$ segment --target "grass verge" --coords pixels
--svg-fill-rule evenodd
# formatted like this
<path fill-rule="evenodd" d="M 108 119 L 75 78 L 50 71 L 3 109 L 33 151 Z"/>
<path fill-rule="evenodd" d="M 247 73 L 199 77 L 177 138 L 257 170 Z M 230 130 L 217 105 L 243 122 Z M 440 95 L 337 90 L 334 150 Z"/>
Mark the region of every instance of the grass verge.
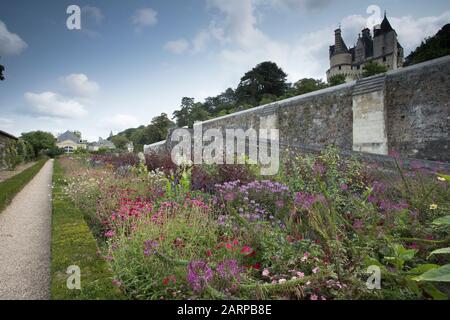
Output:
<path fill-rule="evenodd" d="M 113 300 L 124 299 L 124 297 L 118 288 L 112 285 L 112 274 L 107 263 L 98 253 L 98 249 L 97 244 L 89 228 L 84 219 L 82 212 L 75 207 L 63 193 L 64 183 L 64 171 L 57 159 L 54 164 L 53 185 L 52 247 L 51 272 L 51 292 L 53 300 Z M 67 280 L 70 275 L 65 273 L 69 266 L 79 266 L 81 275 L 81 290 L 71 290 L 67 288 Z"/>
<path fill-rule="evenodd" d="M 19 193 L 27 183 L 31 181 L 44 165 L 48 159 L 40 159 L 37 163 L 23 171 L 0 183 L 0 212 L 8 206 L 17 193 Z"/>

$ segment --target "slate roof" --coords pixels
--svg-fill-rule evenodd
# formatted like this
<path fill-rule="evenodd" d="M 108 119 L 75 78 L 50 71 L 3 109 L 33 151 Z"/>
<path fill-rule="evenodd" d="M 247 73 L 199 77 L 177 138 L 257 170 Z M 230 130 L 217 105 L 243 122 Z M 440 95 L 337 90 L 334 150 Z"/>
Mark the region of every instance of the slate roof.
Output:
<path fill-rule="evenodd" d="M 57 141 L 57 142 L 61 142 L 69 140 L 74 142 L 76 143 L 80 143 L 81 138 L 76 135 L 72 132 L 70 131 L 66 131 L 66 132 L 58 136 Z"/>

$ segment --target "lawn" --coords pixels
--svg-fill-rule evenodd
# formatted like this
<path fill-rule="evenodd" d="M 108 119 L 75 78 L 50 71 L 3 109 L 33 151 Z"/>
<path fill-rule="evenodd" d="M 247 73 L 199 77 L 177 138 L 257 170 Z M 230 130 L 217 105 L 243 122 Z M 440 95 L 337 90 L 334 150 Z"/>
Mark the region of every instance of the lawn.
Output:
<path fill-rule="evenodd" d="M 119 289 L 112 285 L 112 274 L 106 261 L 102 258 L 96 242 L 89 228 L 84 219 L 82 212 L 72 204 L 70 200 L 61 192 L 65 185 L 63 174 L 63 169 L 57 159 L 54 166 L 53 185 L 53 207 L 52 230 L 52 242 L 51 249 L 52 253 L 51 266 L 51 291 L 52 299 L 59 300 L 89 300 L 120 299 L 123 297 Z M 66 272 L 69 266 L 77 266 L 80 268 L 81 280 L 81 290 L 74 289 L 69 291 L 66 283 L 69 276 Z"/>
<path fill-rule="evenodd" d="M 8 206 L 17 193 L 19 193 L 33 178 L 37 174 L 47 161 L 46 158 L 38 161 L 37 163 L 18 174 L 0 183 L 0 212 Z"/>

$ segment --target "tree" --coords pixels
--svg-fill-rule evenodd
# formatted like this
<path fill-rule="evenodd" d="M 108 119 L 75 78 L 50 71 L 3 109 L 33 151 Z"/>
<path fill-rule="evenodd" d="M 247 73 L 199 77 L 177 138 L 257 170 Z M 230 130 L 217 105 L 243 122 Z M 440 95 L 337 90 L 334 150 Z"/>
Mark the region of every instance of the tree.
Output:
<path fill-rule="evenodd" d="M 145 133 L 147 141 L 147 144 L 158 142 L 166 139 L 168 134 L 169 129 L 175 125 L 168 117 L 166 113 L 163 113 L 159 116 L 153 118 L 151 124 L 145 129 Z"/>
<path fill-rule="evenodd" d="M 330 87 L 337 86 L 337 85 L 344 84 L 346 82 L 346 78 L 345 75 L 339 74 L 337 75 L 333 75 L 335 76 L 330 77 L 329 81 L 329 85 Z"/>
<path fill-rule="evenodd" d="M 33 148 L 35 154 L 34 155 L 36 158 L 41 152 L 42 151 L 51 149 L 55 147 L 55 142 L 56 142 L 54 137 L 51 133 L 40 131 L 32 131 L 34 132 L 23 133 L 21 137 L 24 141 L 28 142 Z"/>
<path fill-rule="evenodd" d="M 180 109 L 178 110 L 173 113 L 173 117 L 176 119 L 176 123 L 178 127 L 183 127 L 188 126 L 189 122 L 189 116 L 191 112 L 191 110 L 194 104 L 195 103 L 194 98 L 183 97 L 181 102 Z"/>
<path fill-rule="evenodd" d="M 450 24 L 446 24 L 436 35 L 427 39 L 417 48 L 405 59 L 405 66 L 407 66 L 423 62 L 444 56 L 450 54 Z"/>
<path fill-rule="evenodd" d="M 120 135 L 116 135 L 118 136 L 114 136 L 111 138 L 111 142 L 113 142 L 116 148 L 122 150 L 126 148 L 126 146 L 129 142 L 129 139 L 128 141 L 127 137 Z"/>
<path fill-rule="evenodd" d="M 319 79 L 305 78 L 300 80 L 295 83 L 292 90 L 295 92 L 295 95 L 300 95 L 312 92 L 323 89 L 327 87 L 326 83 Z"/>
<path fill-rule="evenodd" d="M 388 70 L 386 66 L 379 64 L 373 61 L 371 61 L 363 66 L 363 77 L 368 77 L 383 73 L 387 72 Z"/>
<path fill-rule="evenodd" d="M 244 75 L 241 80 L 235 93 L 238 104 L 245 104 L 247 103 L 253 106 L 257 106 L 260 102 L 265 94 L 270 94 L 278 97 L 282 95 L 286 92 L 287 86 L 286 80 L 287 74 L 273 62 L 263 62 Z"/>

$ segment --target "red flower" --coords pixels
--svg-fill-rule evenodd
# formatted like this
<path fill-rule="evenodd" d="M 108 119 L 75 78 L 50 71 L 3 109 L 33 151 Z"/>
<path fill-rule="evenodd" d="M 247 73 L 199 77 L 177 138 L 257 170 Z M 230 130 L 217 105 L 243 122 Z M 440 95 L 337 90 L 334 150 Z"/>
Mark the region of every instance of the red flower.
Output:
<path fill-rule="evenodd" d="M 226 248 L 231 250 L 233 248 L 232 244 L 228 243 L 226 244 Z"/>
<path fill-rule="evenodd" d="M 239 244 L 238 240 L 234 239 L 236 240 L 233 240 L 233 245 L 236 245 L 234 246 L 238 245 L 239 245 Z"/>
<path fill-rule="evenodd" d="M 254 263 L 256 264 L 252 265 L 252 268 L 258 270 L 262 269 L 261 268 L 261 267 L 260 263 Z"/>
<path fill-rule="evenodd" d="M 207 250 L 206 254 L 207 254 L 208 257 L 211 257 L 212 255 L 212 251 L 211 250 Z"/>
<path fill-rule="evenodd" d="M 252 252 L 252 249 L 248 246 L 244 246 L 241 251 L 242 254 L 246 254 Z"/>
<path fill-rule="evenodd" d="M 176 285 L 176 277 L 173 275 L 170 276 L 163 279 L 163 284 L 164 286 L 168 286 L 172 281 L 174 285 L 175 283 Z"/>

